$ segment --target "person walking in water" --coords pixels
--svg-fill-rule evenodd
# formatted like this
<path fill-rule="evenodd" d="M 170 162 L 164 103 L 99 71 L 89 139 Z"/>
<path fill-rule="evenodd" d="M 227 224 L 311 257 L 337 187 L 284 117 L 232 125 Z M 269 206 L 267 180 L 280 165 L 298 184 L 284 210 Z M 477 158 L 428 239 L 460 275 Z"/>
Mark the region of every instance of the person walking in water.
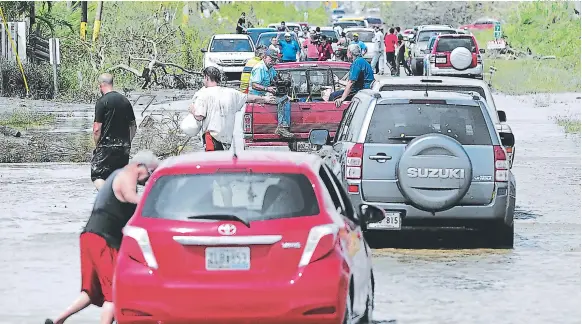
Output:
<path fill-rule="evenodd" d="M 99 77 L 99 87 L 102 97 L 96 102 L 95 109 L 95 115 L 93 127 L 93 139 L 96 146 L 91 161 L 91 179 L 98 191 L 107 178 L 115 170 L 123 167 L 128 164 L 131 147 L 131 143 L 136 133 L 137 127 L 132 105 L 126 97 L 119 93 L 113 90 L 113 75 L 106 73 Z"/>
<path fill-rule="evenodd" d="M 114 170 L 106 180 L 97 194 L 92 212 L 80 237 L 81 273 L 81 292 L 78 298 L 60 315 L 54 320 L 46 319 L 44 324 L 63 324 L 68 318 L 92 304 L 102 308 L 101 324 L 113 324 L 114 308 L 112 294 L 112 283 L 117 256 L 122 240 L 122 229 L 131 218 L 141 197 L 137 192 L 137 185 L 144 185 L 161 161 L 150 151 L 141 151 L 136 154 L 128 165 L 120 169 Z"/>

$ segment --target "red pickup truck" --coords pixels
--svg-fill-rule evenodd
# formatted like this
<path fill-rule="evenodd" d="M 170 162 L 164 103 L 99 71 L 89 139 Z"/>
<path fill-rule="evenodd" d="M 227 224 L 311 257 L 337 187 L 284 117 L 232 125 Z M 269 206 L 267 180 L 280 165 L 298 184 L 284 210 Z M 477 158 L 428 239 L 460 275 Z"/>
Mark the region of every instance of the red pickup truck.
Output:
<path fill-rule="evenodd" d="M 312 151 L 312 147 L 308 140 L 310 130 L 314 128 L 324 128 L 329 130 L 331 136 L 335 136 L 337 128 L 342 118 L 343 112 L 348 106 L 350 102 L 344 102 L 338 109 L 333 101 L 324 101 L 322 92 L 329 88 L 333 91 L 341 88 L 338 81 L 348 73 L 351 63 L 332 61 L 324 61 L 320 62 L 304 62 L 282 63 L 273 66 L 278 74 L 291 80 L 291 86 L 289 90 L 289 96 L 291 100 L 291 121 L 290 130 L 296 137 L 290 140 L 281 137 L 275 133 L 277 126 L 277 106 L 270 104 L 261 104 L 251 103 L 246 105 L 243 117 L 243 133 L 245 150 L 273 150 Z"/>

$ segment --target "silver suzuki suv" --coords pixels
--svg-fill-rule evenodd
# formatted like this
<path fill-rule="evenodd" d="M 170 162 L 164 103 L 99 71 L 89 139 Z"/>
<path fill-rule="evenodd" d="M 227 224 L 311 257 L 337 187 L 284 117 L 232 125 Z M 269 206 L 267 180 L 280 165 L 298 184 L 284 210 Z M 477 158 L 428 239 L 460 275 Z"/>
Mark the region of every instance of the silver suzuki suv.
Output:
<path fill-rule="evenodd" d="M 462 227 L 486 231 L 494 246 L 512 248 L 514 232 L 513 220 L 515 207 L 516 191 L 515 179 L 510 169 L 504 145 L 513 146 L 514 139 L 511 133 L 497 132 L 486 102 L 481 96 L 461 93 L 430 91 L 393 91 L 379 92 L 371 90 L 363 90 L 356 95 L 346 110 L 334 140 L 330 139 L 326 129 L 311 130 L 310 142 L 326 147 L 324 159 L 343 183 L 354 205 L 369 203 L 385 209 L 385 217 L 381 222 L 367 224 L 367 231 L 384 231 L 421 228 Z"/>

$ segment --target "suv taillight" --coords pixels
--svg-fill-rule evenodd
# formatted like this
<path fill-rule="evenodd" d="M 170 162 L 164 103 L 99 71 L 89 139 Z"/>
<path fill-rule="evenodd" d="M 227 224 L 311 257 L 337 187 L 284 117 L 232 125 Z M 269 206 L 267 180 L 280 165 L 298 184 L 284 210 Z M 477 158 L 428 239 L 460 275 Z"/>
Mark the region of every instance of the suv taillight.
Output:
<path fill-rule="evenodd" d="M 123 232 L 124 236 L 135 240 L 127 243 L 130 243 L 126 245 L 124 250 L 130 258 L 147 266 L 153 269 L 157 269 L 158 265 L 152 249 L 147 231 L 144 228 L 133 226 L 128 225 L 123 228 Z"/>
<path fill-rule="evenodd" d="M 252 133 L 252 113 L 245 113 L 243 117 L 243 132 L 246 133 Z"/>
<path fill-rule="evenodd" d="M 507 182 L 509 177 L 509 162 L 507 158 L 507 155 L 505 151 L 502 146 L 494 146 L 494 153 L 495 175 L 495 182 Z"/>
<path fill-rule="evenodd" d="M 352 146 L 352 148 L 348 150 L 346 158 L 346 170 L 345 174 L 347 179 L 360 180 L 362 176 L 362 167 L 364 148 L 363 144 L 357 143 Z"/>
<path fill-rule="evenodd" d="M 339 230 L 339 226 L 335 224 L 325 224 L 323 225 L 314 226 L 310 231 L 298 266 L 303 267 L 324 257 L 330 253 L 337 242 Z"/>

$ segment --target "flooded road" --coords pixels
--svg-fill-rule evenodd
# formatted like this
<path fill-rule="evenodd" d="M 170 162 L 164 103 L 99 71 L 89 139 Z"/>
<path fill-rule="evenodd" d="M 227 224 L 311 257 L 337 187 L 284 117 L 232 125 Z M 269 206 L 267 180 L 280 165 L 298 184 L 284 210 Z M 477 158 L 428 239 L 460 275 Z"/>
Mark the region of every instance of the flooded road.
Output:
<path fill-rule="evenodd" d="M 579 94 L 564 94 L 555 96 L 513 97 L 500 95 L 495 97 L 498 108 L 505 110 L 517 140 L 516 158 L 513 170 L 517 180 L 516 242 L 514 251 L 481 249 L 479 237 L 473 233 L 430 233 L 403 235 L 395 247 L 374 250 L 374 266 L 376 278 L 376 300 L 375 323 L 497 323 L 580 323 L 580 137 L 565 134 L 551 118 L 558 115 L 574 115 L 579 118 Z M 32 165 L 0 164 L 0 260 L 3 265 L 0 269 L 0 323 L 40 323 L 48 316 L 54 316 L 68 306 L 78 294 L 80 286 L 78 236 L 88 216 L 96 193 L 89 179 L 89 166 L 85 164 L 36 164 Z M 99 313 L 99 308 L 91 307 L 72 318 L 68 323 L 95 323 Z"/>

